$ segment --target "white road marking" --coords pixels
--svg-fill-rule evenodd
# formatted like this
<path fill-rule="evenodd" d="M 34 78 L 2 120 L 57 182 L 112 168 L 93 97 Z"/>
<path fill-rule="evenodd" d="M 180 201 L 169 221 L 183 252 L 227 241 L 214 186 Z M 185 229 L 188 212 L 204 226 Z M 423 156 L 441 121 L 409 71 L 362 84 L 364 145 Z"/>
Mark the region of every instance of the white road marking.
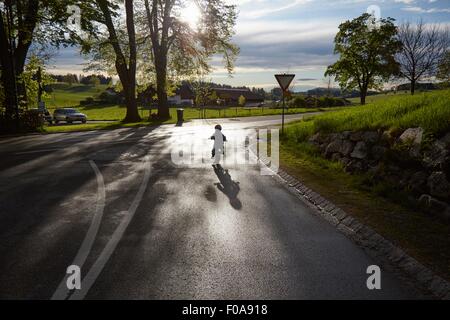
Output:
<path fill-rule="evenodd" d="M 131 222 L 147 188 L 150 177 L 150 166 L 149 157 L 146 155 L 144 164 L 145 172 L 141 185 L 125 217 L 117 228 L 102 252 L 85 277 L 83 278 L 81 290 L 76 291 L 70 298 L 70 300 L 80 300 L 84 299 L 90 289 L 102 271 L 124 234 L 130 222 Z"/>
<path fill-rule="evenodd" d="M 135 134 L 134 132 L 132 133 L 131 133 L 127 135 L 126 135 L 118 140 L 119 141 L 123 141 L 130 137 L 131 136 Z"/>
<path fill-rule="evenodd" d="M 81 268 L 85 262 L 90 252 L 95 239 L 98 232 L 103 215 L 104 211 L 106 194 L 103 176 L 94 161 L 90 160 L 89 162 L 96 175 L 97 183 L 98 187 L 96 207 L 95 214 L 91 224 L 88 231 L 76 256 L 72 264 L 77 266 Z M 67 287 L 66 283 L 67 279 L 67 274 L 58 287 L 51 299 L 54 300 L 62 300 L 67 298 L 70 293 Z"/>

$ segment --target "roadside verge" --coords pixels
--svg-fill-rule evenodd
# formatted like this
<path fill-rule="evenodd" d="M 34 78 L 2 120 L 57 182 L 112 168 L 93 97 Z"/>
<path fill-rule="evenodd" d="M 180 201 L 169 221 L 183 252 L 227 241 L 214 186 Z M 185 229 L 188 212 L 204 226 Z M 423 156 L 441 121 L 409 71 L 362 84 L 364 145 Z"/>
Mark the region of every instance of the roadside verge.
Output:
<path fill-rule="evenodd" d="M 373 259 L 405 276 L 413 285 L 426 292 L 430 293 L 438 299 L 450 300 L 450 283 L 441 277 L 409 255 L 401 248 L 379 234 L 372 228 L 362 223 L 328 200 L 316 192 L 310 189 L 295 177 L 280 169 L 275 178 L 288 190 L 295 195 L 310 208 L 316 214 L 334 226 L 365 251 Z M 262 163 L 268 165 L 269 159 L 259 159 Z"/>

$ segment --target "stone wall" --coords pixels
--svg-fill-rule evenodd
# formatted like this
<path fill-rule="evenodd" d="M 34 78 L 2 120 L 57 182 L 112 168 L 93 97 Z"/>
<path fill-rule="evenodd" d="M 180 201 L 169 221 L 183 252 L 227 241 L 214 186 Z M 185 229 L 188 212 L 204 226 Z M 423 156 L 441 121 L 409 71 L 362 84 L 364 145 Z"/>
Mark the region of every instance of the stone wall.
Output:
<path fill-rule="evenodd" d="M 354 132 L 348 131 L 340 133 L 328 134 L 317 133 L 309 139 L 310 143 L 316 145 L 324 157 L 332 160 L 341 162 L 349 173 L 365 172 L 372 176 L 375 182 L 379 181 L 388 183 L 398 189 L 405 191 L 419 203 L 426 211 L 450 222 L 450 133 L 436 139 L 425 136 L 423 128 L 410 128 L 402 132 L 388 131 L 360 131 Z"/>

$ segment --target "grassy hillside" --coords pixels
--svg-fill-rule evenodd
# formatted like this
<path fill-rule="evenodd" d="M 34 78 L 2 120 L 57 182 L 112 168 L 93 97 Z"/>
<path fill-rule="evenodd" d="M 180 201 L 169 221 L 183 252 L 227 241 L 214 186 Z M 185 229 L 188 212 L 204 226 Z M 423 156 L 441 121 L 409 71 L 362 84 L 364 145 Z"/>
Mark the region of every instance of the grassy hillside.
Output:
<path fill-rule="evenodd" d="M 367 96 L 366 99 L 366 103 L 371 103 L 378 102 L 389 99 L 394 98 L 401 96 L 411 96 L 410 92 L 404 91 L 402 91 L 395 94 L 391 92 L 387 93 L 383 93 L 374 95 Z M 359 96 L 354 98 L 349 98 L 348 100 L 355 104 L 360 104 L 360 100 Z"/>
<path fill-rule="evenodd" d="M 81 101 L 89 97 L 93 97 L 99 94 L 108 87 L 105 85 L 92 86 L 88 85 L 76 84 L 71 85 L 64 83 L 56 83 L 51 85 L 54 92 L 48 94 L 44 100 L 49 110 L 59 107 L 74 107 L 79 106 L 80 102 Z"/>
<path fill-rule="evenodd" d="M 331 133 L 334 132 L 366 130 L 367 129 L 386 129 L 395 130 L 406 129 L 412 127 L 423 127 L 427 134 L 437 135 L 450 130 L 450 90 L 418 94 L 414 96 L 409 95 L 392 97 L 364 106 L 359 106 L 321 115 L 293 125 L 288 128 L 287 134 L 298 141 L 302 141 L 307 137 L 317 132 Z"/>

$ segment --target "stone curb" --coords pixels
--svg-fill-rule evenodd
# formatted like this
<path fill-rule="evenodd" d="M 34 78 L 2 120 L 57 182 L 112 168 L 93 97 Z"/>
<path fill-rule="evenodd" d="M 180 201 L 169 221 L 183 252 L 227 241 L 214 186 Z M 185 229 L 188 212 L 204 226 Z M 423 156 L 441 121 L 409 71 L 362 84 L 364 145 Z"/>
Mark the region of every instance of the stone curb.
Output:
<path fill-rule="evenodd" d="M 373 259 L 386 263 L 405 274 L 409 280 L 413 280 L 415 285 L 418 285 L 420 289 L 429 292 L 437 298 L 445 300 L 450 300 L 450 283 L 429 269 L 407 254 L 401 249 L 369 227 L 363 224 L 323 197 L 310 189 L 301 182 L 281 169 L 275 175 L 286 188 L 296 195 L 316 213 L 335 227 L 368 253 Z M 260 159 L 261 163 L 267 166 L 270 161 Z"/>

